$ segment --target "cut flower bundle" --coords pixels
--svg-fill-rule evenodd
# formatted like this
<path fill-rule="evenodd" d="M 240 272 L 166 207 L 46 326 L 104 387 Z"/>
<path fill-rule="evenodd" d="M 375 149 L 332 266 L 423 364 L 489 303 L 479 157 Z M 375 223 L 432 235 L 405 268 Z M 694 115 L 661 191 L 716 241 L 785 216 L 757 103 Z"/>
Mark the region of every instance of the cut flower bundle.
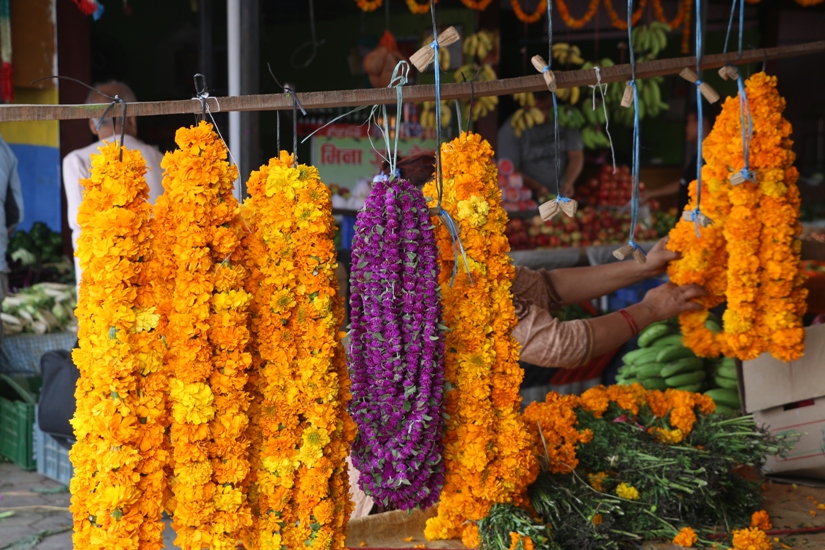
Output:
<path fill-rule="evenodd" d="M 356 221 L 352 256 L 351 293 L 351 344 L 349 364 L 353 396 L 350 408 L 358 427 L 358 434 L 352 448 L 353 464 L 360 473 L 359 483 L 381 506 L 407 510 L 417 507 L 425 508 L 437 502 L 445 478 L 442 456 L 444 377 L 444 343 L 442 335 L 438 251 L 426 199 L 408 180 L 377 181 Z"/>

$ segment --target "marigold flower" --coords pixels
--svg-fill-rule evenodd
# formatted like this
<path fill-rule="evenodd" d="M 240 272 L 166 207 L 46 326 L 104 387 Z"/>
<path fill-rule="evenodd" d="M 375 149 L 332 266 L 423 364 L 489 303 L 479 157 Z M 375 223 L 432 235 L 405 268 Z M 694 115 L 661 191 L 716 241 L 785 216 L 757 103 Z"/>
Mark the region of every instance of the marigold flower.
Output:
<path fill-rule="evenodd" d="M 698 537 L 694 530 L 690 527 L 683 527 L 679 532 L 672 542 L 676 545 L 682 547 L 688 548 L 694 546 L 698 539 Z"/>
<path fill-rule="evenodd" d="M 765 532 L 755 527 L 739 530 L 735 530 L 732 537 L 733 547 L 731 550 L 771 550 L 772 544 Z"/>
<path fill-rule="evenodd" d="M 753 513 L 751 520 L 751 526 L 759 529 L 764 531 L 768 531 L 772 529 L 772 525 L 768 513 L 764 510 L 760 510 Z"/>
<path fill-rule="evenodd" d="M 638 490 L 634 487 L 624 482 L 622 482 L 617 486 L 616 490 L 616 494 L 620 497 L 629 500 L 638 500 L 640 497 Z"/>

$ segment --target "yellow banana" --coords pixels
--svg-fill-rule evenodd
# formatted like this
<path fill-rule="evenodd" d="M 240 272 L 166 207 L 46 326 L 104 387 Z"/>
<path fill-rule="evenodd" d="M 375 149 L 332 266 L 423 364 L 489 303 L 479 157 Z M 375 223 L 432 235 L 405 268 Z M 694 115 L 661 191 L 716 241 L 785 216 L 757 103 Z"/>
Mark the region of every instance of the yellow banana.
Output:
<path fill-rule="evenodd" d="M 464 54 L 470 57 L 475 56 L 478 48 L 479 41 L 479 37 L 476 33 L 467 37 L 464 43 L 463 48 Z"/>
<path fill-rule="evenodd" d="M 545 117 L 542 111 L 534 107 L 532 107 L 529 112 L 531 113 L 532 118 L 536 125 L 542 125 L 545 121 Z"/>
<path fill-rule="evenodd" d="M 571 93 L 570 102 L 571 104 L 575 105 L 579 99 L 580 95 L 580 89 L 579 87 L 575 87 L 571 89 Z"/>

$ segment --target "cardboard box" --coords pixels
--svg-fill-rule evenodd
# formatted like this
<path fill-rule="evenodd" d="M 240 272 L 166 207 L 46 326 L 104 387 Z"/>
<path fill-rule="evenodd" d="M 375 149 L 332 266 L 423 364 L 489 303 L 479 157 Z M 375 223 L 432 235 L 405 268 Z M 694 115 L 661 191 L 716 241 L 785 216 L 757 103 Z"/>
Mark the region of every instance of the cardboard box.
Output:
<path fill-rule="evenodd" d="M 806 328 L 806 353 L 800 360 L 787 363 L 780 362 L 766 353 L 754 360 L 740 364 L 739 388 L 744 411 L 753 413 L 756 425 L 763 425 L 775 434 L 794 432 L 802 434 L 795 446 L 786 457 L 769 457 L 765 466 L 765 474 L 779 474 L 784 477 L 825 479 L 825 324 Z"/>

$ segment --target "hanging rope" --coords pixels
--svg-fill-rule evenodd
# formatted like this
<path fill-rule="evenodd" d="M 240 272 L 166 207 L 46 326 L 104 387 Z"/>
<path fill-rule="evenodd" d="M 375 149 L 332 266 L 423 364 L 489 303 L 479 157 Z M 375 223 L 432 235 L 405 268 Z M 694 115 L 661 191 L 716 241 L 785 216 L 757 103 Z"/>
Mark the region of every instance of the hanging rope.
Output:
<path fill-rule="evenodd" d="M 638 100 L 638 89 L 636 83 L 636 65 L 632 35 L 632 20 L 633 0 L 628 0 L 627 14 L 628 49 L 630 58 L 631 78 L 627 85 L 622 102 L 623 106 L 628 107 L 628 99 L 632 92 L 632 103 L 634 110 L 634 122 L 631 147 L 632 153 L 631 161 L 632 179 L 631 214 L 631 220 L 628 243 L 612 253 L 618 260 L 624 260 L 632 255 L 638 263 L 646 263 L 646 257 L 644 251 L 635 243 L 634 238 L 638 222 L 639 210 L 639 177 L 640 155 L 640 122 Z"/>
<path fill-rule="evenodd" d="M 554 200 L 542 204 L 539 208 L 540 215 L 545 222 L 555 216 L 560 210 L 570 217 L 574 217 L 577 207 L 577 201 L 563 196 L 560 178 L 561 162 L 559 145 L 560 137 L 560 128 L 556 90 L 555 77 L 552 71 L 553 53 L 552 1 L 547 1 L 548 36 L 548 60 L 545 64 L 541 56 L 534 56 L 531 61 L 534 67 L 542 73 L 549 90 L 551 91 L 554 117 L 554 169 L 557 194 Z"/>
<path fill-rule="evenodd" d="M 602 104 L 605 120 L 605 132 L 608 138 L 612 157 L 613 174 L 616 174 L 616 166 L 615 153 L 611 135 L 609 131 L 609 119 L 607 111 L 604 90 L 607 86 L 607 84 L 602 85 L 601 80 L 600 67 L 596 66 L 594 69 L 597 81 L 595 85 L 587 85 L 593 90 L 592 99 L 592 110 L 596 112 L 596 89 L 598 88 L 602 98 Z"/>
<path fill-rule="evenodd" d="M 430 8 L 433 31 L 433 40 L 429 46 L 433 49 L 433 58 L 435 78 L 436 148 L 436 173 L 437 205 L 434 212 L 442 221 L 450 234 L 452 242 L 454 255 L 453 270 L 450 286 L 454 283 L 458 268 L 458 256 L 460 252 L 470 284 L 472 280 L 469 264 L 459 233 L 459 228 L 450 215 L 442 206 L 443 192 L 443 177 L 441 155 L 442 134 L 441 129 L 441 87 L 440 74 L 439 43 L 435 12 L 435 0 L 430 0 Z"/>
<path fill-rule="evenodd" d="M 753 129 L 753 123 L 743 79 L 738 70 L 731 65 L 727 65 L 718 70 L 723 79 L 737 78 L 738 96 L 740 107 L 740 123 L 744 165 L 741 170 L 732 174 L 729 179 L 732 185 L 738 185 L 746 181 L 756 182 L 755 173 L 749 168 L 749 152 Z M 744 17 L 744 0 L 733 0 L 731 12 L 727 29 L 723 53 L 727 53 L 729 39 L 732 29 L 737 3 L 739 4 L 738 55 L 741 60 L 743 49 Z"/>
<path fill-rule="evenodd" d="M 298 159 L 297 148 L 298 144 L 297 135 L 297 111 L 299 108 L 303 116 L 307 114 L 304 108 L 293 89 L 287 85 L 285 86 L 280 84 L 280 83 L 274 74 L 269 63 L 267 63 L 268 70 L 275 83 L 292 99 L 293 129 L 293 167 L 297 169 L 298 163 Z M 277 124 L 277 135 L 278 149 L 280 152 L 280 121 L 278 117 Z"/>

